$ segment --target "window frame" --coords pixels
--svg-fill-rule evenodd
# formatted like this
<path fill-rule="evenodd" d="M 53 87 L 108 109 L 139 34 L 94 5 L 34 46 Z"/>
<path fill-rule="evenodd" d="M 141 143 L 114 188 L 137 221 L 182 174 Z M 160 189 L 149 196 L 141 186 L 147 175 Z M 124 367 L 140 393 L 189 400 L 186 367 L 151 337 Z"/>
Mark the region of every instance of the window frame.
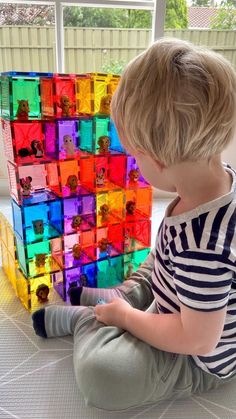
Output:
<path fill-rule="evenodd" d="M 165 18 L 166 0 L 81 0 L 77 1 L 65 0 L 45 1 L 33 0 L 17 0 L 14 2 L 11 0 L 0 0 L 0 3 L 17 4 L 23 4 L 52 5 L 55 9 L 55 30 L 56 52 L 56 68 L 58 73 L 64 73 L 64 36 L 63 13 L 64 6 L 77 6 L 88 7 L 111 8 L 126 8 L 140 10 L 148 10 L 153 13 L 152 26 L 152 41 L 156 40 L 164 35 L 164 24 Z"/>

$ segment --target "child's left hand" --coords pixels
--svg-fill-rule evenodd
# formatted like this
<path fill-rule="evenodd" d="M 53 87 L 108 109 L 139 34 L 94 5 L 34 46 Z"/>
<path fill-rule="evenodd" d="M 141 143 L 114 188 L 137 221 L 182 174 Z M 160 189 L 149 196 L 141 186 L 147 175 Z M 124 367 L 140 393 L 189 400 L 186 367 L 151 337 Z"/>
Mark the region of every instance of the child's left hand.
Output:
<path fill-rule="evenodd" d="M 132 306 L 127 302 L 124 300 L 120 298 L 118 298 L 107 304 L 100 304 L 95 306 L 95 313 L 97 320 L 105 324 L 105 325 L 114 326 L 121 328 L 126 330 L 126 319 L 128 314 L 130 310 L 133 310 Z"/>

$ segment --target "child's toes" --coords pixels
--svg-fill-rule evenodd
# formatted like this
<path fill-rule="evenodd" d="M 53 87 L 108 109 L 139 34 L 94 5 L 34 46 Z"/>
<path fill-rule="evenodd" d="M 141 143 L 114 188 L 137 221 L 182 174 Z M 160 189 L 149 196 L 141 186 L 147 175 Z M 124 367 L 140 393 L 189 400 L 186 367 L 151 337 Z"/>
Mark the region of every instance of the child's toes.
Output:
<path fill-rule="evenodd" d="M 72 306 L 80 305 L 80 300 L 83 288 L 84 287 L 71 287 L 68 292 L 70 300 Z"/>
<path fill-rule="evenodd" d="M 37 335 L 44 338 L 47 338 L 47 335 L 45 327 L 45 309 L 40 309 L 38 310 L 32 314 L 33 327 Z"/>

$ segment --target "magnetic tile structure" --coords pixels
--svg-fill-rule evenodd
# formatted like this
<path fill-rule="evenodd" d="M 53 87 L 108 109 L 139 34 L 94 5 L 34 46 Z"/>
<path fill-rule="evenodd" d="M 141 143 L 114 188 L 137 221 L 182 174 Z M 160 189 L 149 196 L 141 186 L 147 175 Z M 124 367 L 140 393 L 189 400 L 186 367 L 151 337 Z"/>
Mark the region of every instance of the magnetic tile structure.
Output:
<path fill-rule="evenodd" d="M 4 269 L 21 301 L 27 309 L 32 310 L 50 300 L 50 290 L 53 286 L 64 301 L 68 301 L 68 291 L 72 286 L 108 287 L 117 285 L 129 278 L 145 259 L 149 252 L 151 236 L 151 215 L 152 189 L 141 174 L 134 158 L 126 153 L 121 144 L 114 124 L 110 116 L 110 103 L 119 81 L 119 76 L 98 73 L 84 74 L 67 74 L 6 72 L 1 74 L 0 93 L 2 138 L 7 162 L 10 192 L 12 200 L 13 228 L 4 217 L 0 215 L 0 242 Z"/>

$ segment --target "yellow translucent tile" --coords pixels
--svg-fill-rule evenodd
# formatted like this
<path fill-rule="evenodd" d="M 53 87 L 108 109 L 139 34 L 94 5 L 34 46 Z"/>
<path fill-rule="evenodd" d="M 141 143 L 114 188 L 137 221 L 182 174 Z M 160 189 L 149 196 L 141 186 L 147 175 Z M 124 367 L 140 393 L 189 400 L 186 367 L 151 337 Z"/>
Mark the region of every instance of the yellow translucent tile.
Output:
<path fill-rule="evenodd" d="M 37 291 L 39 286 L 43 284 L 48 286 L 49 290 L 48 301 L 50 301 L 50 291 L 52 287 L 51 276 L 48 274 L 40 276 L 36 278 L 27 279 L 20 270 L 16 270 L 16 278 L 17 290 L 17 294 L 22 303 L 27 310 L 33 311 L 38 308 L 44 305 L 39 299 L 37 295 Z"/>

